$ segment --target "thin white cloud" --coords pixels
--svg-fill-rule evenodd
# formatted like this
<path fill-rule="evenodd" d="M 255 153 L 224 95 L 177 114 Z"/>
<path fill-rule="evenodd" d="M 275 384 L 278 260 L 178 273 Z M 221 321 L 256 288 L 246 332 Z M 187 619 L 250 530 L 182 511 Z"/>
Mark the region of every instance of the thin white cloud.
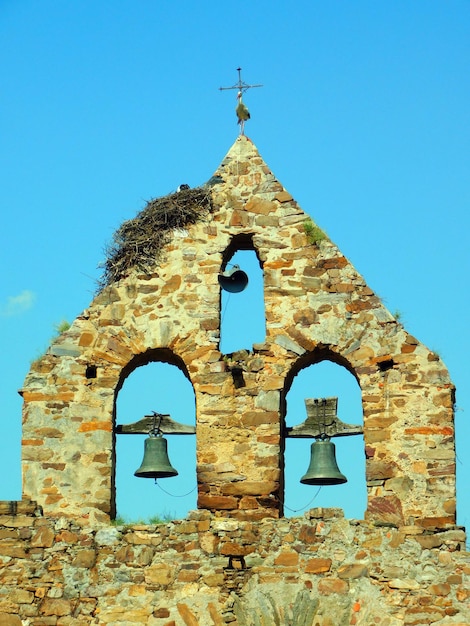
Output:
<path fill-rule="evenodd" d="M 3 317 L 9 317 L 18 315 L 30 309 L 33 305 L 36 297 L 33 291 L 27 290 L 23 290 L 21 293 L 15 296 L 9 296 L 7 299 L 6 304 L 0 306 L 0 315 Z"/>

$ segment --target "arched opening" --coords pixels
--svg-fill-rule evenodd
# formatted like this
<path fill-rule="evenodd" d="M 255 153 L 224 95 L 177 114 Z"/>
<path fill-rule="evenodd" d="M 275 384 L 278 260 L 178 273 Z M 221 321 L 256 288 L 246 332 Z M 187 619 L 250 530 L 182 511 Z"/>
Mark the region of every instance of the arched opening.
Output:
<path fill-rule="evenodd" d="M 284 515 L 288 517 L 300 515 L 303 511 L 317 507 L 331 507 L 342 508 L 347 518 L 363 519 L 367 504 L 367 496 L 365 466 L 364 439 L 362 435 L 332 437 L 336 450 L 336 458 L 339 469 L 348 478 L 345 484 L 319 487 L 300 483 L 300 479 L 307 471 L 310 461 L 310 448 L 315 439 L 309 438 L 294 438 L 286 437 L 284 441 Z M 306 366 L 293 376 L 291 385 L 287 392 L 285 420 L 286 427 L 291 427 L 303 422 L 307 418 L 305 403 L 305 398 L 317 398 L 338 397 L 337 415 L 343 423 L 363 425 L 361 390 L 356 379 L 346 367 L 330 360 L 326 359 Z"/>
<path fill-rule="evenodd" d="M 152 479 L 135 477 L 134 473 L 141 464 L 144 452 L 144 442 L 147 436 L 143 434 L 116 434 L 115 439 L 115 471 L 114 475 L 115 517 L 127 521 L 137 521 L 150 522 L 154 520 L 179 519 L 186 517 L 188 511 L 197 508 L 196 455 L 196 436 L 164 434 L 168 444 L 168 455 L 172 466 L 178 471 L 178 475 L 170 478 Z M 115 402 L 116 425 L 133 423 L 154 412 L 165 414 L 169 414 L 173 421 L 195 426 L 195 398 L 191 383 L 177 364 L 148 359 L 140 362 L 128 373 L 123 371 L 122 384 Z"/>
<path fill-rule="evenodd" d="M 232 293 L 221 288 L 220 325 L 220 352 L 227 354 L 243 349 L 252 351 L 253 344 L 265 342 L 266 328 L 264 298 L 264 287 L 262 266 L 254 248 L 251 238 L 235 238 L 226 250 L 222 266 L 222 271 L 229 270 L 236 264 L 248 277 L 248 284 L 243 290 L 237 293 Z"/>

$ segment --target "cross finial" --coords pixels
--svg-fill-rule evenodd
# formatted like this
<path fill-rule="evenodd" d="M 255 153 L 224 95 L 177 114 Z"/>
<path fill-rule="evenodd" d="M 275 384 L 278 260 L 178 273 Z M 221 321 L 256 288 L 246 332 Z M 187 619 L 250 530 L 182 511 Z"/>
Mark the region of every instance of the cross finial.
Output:
<path fill-rule="evenodd" d="M 251 88 L 262 87 L 262 84 L 250 85 L 244 82 L 241 77 L 241 67 L 237 68 L 238 74 L 238 81 L 235 85 L 228 87 L 220 87 L 219 90 L 228 90 L 237 89 L 238 91 L 237 100 L 238 98 L 238 104 L 236 108 L 236 113 L 240 127 L 240 134 L 244 136 L 244 125 L 246 120 L 250 119 L 250 114 L 248 109 L 242 101 L 242 96 L 244 92 Z"/>
<path fill-rule="evenodd" d="M 236 89 L 243 94 L 246 91 L 250 88 L 262 87 L 263 85 L 260 84 L 250 85 L 246 83 L 242 80 L 241 75 L 242 67 L 237 68 L 238 76 L 238 82 L 232 86 L 228 87 L 220 87 L 219 90 L 229 90 Z"/>

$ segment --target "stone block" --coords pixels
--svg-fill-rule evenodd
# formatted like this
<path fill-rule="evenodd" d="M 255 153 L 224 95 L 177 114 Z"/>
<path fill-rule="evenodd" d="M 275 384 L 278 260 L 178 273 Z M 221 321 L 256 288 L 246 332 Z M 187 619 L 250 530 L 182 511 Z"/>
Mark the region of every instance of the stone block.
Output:
<path fill-rule="evenodd" d="M 194 614 L 190 609 L 185 603 L 178 603 L 177 606 L 178 611 L 184 622 L 185 626 L 201 626 L 199 621 Z"/>
<path fill-rule="evenodd" d="M 277 335 L 274 340 L 276 344 L 288 351 L 290 351 L 298 355 L 302 355 L 307 351 L 297 343 L 288 337 L 284 335 Z"/>
<path fill-rule="evenodd" d="M 145 570 L 144 577 L 147 584 L 163 585 L 167 585 L 171 583 L 174 577 L 174 572 L 173 568 L 170 564 L 166 563 L 159 563 L 148 566 Z"/>
<path fill-rule="evenodd" d="M 389 479 L 385 481 L 385 490 L 394 492 L 400 499 L 405 499 L 413 486 L 413 480 L 408 476 L 403 476 Z"/>
<path fill-rule="evenodd" d="M 390 440 L 391 436 L 390 430 L 387 428 L 369 429 L 365 428 L 364 433 L 364 437 L 369 447 L 373 444 L 376 444 L 381 442 Z"/>
<path fill-rule="evenodd" d="M 428 590 L 434 596 L 446 596 L 450 594 L 451 590 L 451 586 L 447 583 L 438 583 L 436 584 L 431 584 Z"/>
<path fill-rule="evenodd" d="M 391 478 L 395 476 L 397 472 L 397 467 L 396 463 L 392 461 L 382 460 L 376 460 L 372 459 L 368 461 L 366 468 L 366 480 L 371 480 L 384 479 Z"/>
<path fill-rule="evenodd" d="M 369 499 L 368 506 L 366 513 L 366 519 L 372 520 L 376 523 L 388 525 L 401 526 L 404 524 L 401 501 L 395 496 L 380 496 Z"/>
<path fill-rule="evenodd" d="M 344 518 L 344 512 L 341 508 L 331 507 L 316 507 L 309 510 L 305 515 L 310 519 L 333 519 Z"/>
<path fill-rule="evenodd" d="M 388 584 L 391 589 L 407 590 L 408 591 L 417 590 L 420 588 L 420 584 L 414 579 L 408 578 L 404 578 L 400 579 L 396 578 L 388 581 Z"/>
<path fill-rule="evenodd" d="M 23 623 L 20 617 L 16 614 L 0 612 L 0 624 L 3 626 L 22 626 Z"/>
<path fill-rule="evenodd" d="M 299 325 L 305 327 L 310 327 L 316 320 L 316 313 L 311 309 L 300 309 L 302 310 L 295 311 L 293 317 L 294 322 Z"/>
<path fill-rule="evenodd" d="M 51 354 L 55 356 L 63 356 L 76 357 L 80 356 L 82 352 L 81 348 L 75 344 L 71 343 L 62 343 L 60 344 L 52 344 L 48 351 L 50 355 Z"/>
<path fill-rule="evenodd" d="M 274 565 L 289 566 L 296 566 L 299 561 L 299 554 L 295 551 L 282 551 L 274 560 Z"/>
<path fill-rule="evenodd" d="M 208 532 L 199 534 L 199 544 L 201 549 L 207 554 L 215 554 L 217 551 L 220 539 L 212 533 Z"/>
<path fill-rule="evenodd" d="M 129 563 L 134 561 L 135 556 L 133 548 L 129 546 L 124 546 L 115 551 L 115 557 L 116 561 L 124 563 Z"/>
<path fill-rule="evenodd" d="M 54 531 L 50 528 L 43 526 L 36 531 L 33 535 L 31 541 L 31 547 L 50 547 L 53 545 L 55 537 Z"/>
<path fill-rule="evenodd" d="M 19 534 L 18 530 L 12 529 L 10 529 L 0 528 L 0 540 L 7 539 L 17 539 L 19 538 Z"/>
<path fill-rule="evenodd" d="M 312 558 L 307 560 L 305 568 L 306 573 L 318 574 L 323 573 L 330 571 L 332 563 L 332 560 L 328 558 Z"/>
<path fill-rule="evenodd" d="M 82 422 L 78 428 L 78 432 L 86 433 L 99 431 L 108 432 L 112 432 L 112 425 L 111 421 L 102 422 L 100 421 L 92 421 L 88 422 Z"/>
<path fill-rule="evenodd" d="M 421 517 L 416 520 L 416 524 L 424 528 L 429 529 L 440 529 L 453 527 L 455 524 L 455 516 L 436 516 L 434 517 Z"/>
<path fill-rule="evenodd" d="M 347 594 L 349 591 L 349 584 L 344 580 L 337 578 L 324 578 L 319 581 L 318 585 L 318 589 L 319 593 L 323 595 L 342 594 Z"/>
<path fill-rule="evenodd" d="M 257 499 L 253 496 L 244 496 L 240 499 L 239 504 L 239 509 L 253 510 L 259 508 L 259 504 Z"/>
<path fill-rule="evenodd" d="M 251 545 L 243 545 L 239 543 L 232 541 L 228 541 L 220 543 L 219 554 L 229 556 L 244 556 L 250 554 L 255 551 L 255 546 Z"/>
<path fill-rule="evenodd" d="M 116 544 L 120 540 L 121 536 L 121 532 L 115 527 L 105 528 L 99 529 L 96 533 L 95 537 L 95 541 L 97 545 L 104 546 L 108 546 Z"/>
<path fill-rule="evenodd" d="M 200 493 L 198 496 L 198 507 L 203 508 L 215 510 L 225 510 L 236 509 L 238 505 L 238 502 L 236 498 L 230 496 L 226 496 L 205 494 Z"/>
<path fill-rule="evenodd" d="M 282 203 L 291 201 L 293 199 L 290 193 L 284 190 L 281 191 L 280 191 L 275 195 L 275 199 L 278 201 Z"/>
<path fill-rule="evenodd" d="M 254 213 L 263 215 L 267 215 L 275 212 L 277 207 L 276 203 L 254 196 L 246 203 L 245 207 L 245 211 L 249 213 Z"/>
<path fill-rule="evenodd" d="M 87 331 L 81 333 L 78 344 L 81 347 L 87 347 L 91 346 L 94 341 L 95 337 L 95 333 Z"/>
<path fill-rule="evenodd" d="M 180 582 L 187 583 L 191 583 L 197 581 L 200 577 L 200 575 L 198 571 L 194 571 L 183 569 L 181 570 L 180 570 L 176 578 L 177 581 Z"/>
<path fill-rule="evenodd" d="M 224 495 L 240 495 L 247 496 L 245 495 L 257 496 L 268 495 L 274 492 L 277 487 L 277 483 L 273 481 L 241 481 L 239 482 L 225 484 L 222 488 Z"/>
<path fill-rule="evenodd" d="M 255 399 L 255 407 L 259 409 L 263 409 L 269 412 L 278 412 L 280 404 L 280 392 L 277 390 L 272 390 L 268 391 L 260 390 Z"/>
<path fill-rule="evenodd" d="M 241 418 L 241 423 L 245 427 L 256 427 L 265 424 L 276 424 L 279 420 L 279 414 L 277 410 L 271 411 L 267 410 L 259 410 L 257 411 L 245 411 Z M 278 410 L 279 406 L 278 393 L 276 389 L 276 395 L 271 399 L 266 396 L 262 402 L 268 405 L 275 405 Z"/>
<path fill-rule="evenodd" d="M 243 210 L 233 210 L 230 220 L 230 226 L 235 227 L 249 227 L 253 222 L 253 215 L 248 214 Z"/>
<path fill-rule="evenodd" d="M 338 568 L 338 577 L 342 579 L 354 579 L 368 576 L 368 570 L 367 566 L 361 563 L 344 564 Z"/>
<path fill-rule="evenodd" d="M 34 600 L 34 593 L 23 589 L 17 588 L 10 591 L 8 595 L 8 598 L 10 602 L 21 604 L 31 604 Z M 1 620 L 0 624 L 2 624 Z"/>
<path fill-rule="evenodd" d="M 40 613 L 47 616 L 55 616 L 59 617 L 63 616 L 70 615 L 72 611 L 72 605 L 71 601 L 66 599 L 60 598 L 53 598 L 45 597 L 41 604 L 40 609 Z"/>
<path fill-rule="evenodd" d="M 280 222 L 279 218 L 275 215 L 269 214 L 271 215 L 260 215 L 256 216 L 254 220 L 254 224 L 259 227 L 277 227 Z"/>
<path fill-rule="evenodd" d="M 178 290 L 181 284 L 182 280 L 181 275 L 175 274 L 168 278 L 165 283 L 162 287 L 160 293 L 161 296 L 165 296 L 174 292 Z"/>
<path fill-rule="evenodd" d="M 95 564 L 96 559 L 96 555 L 95 550 L 89 549 L 85 549 L 79 551 L 76 555 L 72 563 L 73 567 L 84 568 L 92 568 Z"/>
<path fill-rule="evenodd" d="M 214 573 L 208 574 L 202 576 L 202 582 L 209 587 L 223 587 L 225 578 L 223 573 L 219 573 Z"/>

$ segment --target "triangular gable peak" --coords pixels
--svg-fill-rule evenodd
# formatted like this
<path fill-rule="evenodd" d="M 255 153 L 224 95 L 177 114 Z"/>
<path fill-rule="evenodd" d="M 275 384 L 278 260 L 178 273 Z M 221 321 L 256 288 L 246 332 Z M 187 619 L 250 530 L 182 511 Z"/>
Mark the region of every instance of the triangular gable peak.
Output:
<path fill-rule="evenodd" d="M 33 367 L 24 384 L 24 427 L 23 464 L 25 497 L 35 500 L 49 513 L 105 520 L 114 515 L 114 469 L 115 398 L 127 375 L 140 365 L 157 359 L 178 365 L 192 383 L 196 401 L 198 507 L 220 515 L 251 519 L 282 515 L 284 400 L 295 374 L 308 365 L 327 359 L 344 366 L 356 377 L 362 392 L 368 497 L 366 518 L 380 523 L 446 526 L 455 523 L 455 457 L 453 437 L 453 388 L 443 363 L 396 321 L 337 247 L 321 232 L 269 170 L 250 139 L 240 135 L 205 188 L 212 200 L 212 211 L 196 223 L 175 229 L 150 273 L 131 268 L 123 278 L 107 286 Z M 226 356 L 219 351 L 221 294 L 218 277 L 236 250 L 254 249 L 264 272 L 266 336 L 241 363 L 243 386 L 237 385 Z"/>

